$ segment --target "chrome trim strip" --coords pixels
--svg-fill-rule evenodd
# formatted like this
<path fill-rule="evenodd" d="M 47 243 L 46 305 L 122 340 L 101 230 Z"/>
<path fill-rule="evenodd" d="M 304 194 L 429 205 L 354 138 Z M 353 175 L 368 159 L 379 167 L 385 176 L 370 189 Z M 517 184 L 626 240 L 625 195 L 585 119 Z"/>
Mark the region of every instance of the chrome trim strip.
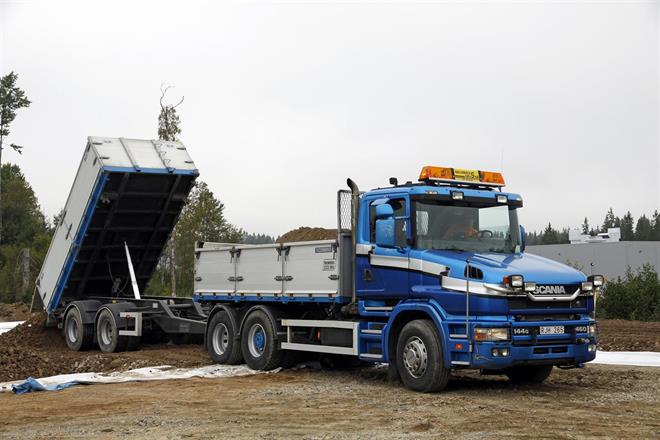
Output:
<path fill-rule="evenodd" d="M 404 269 L 408 269 L 408 257 L 386 256 L 382 255 L 370 254 L 369 258 L 371 265 L 387 267 L 391 267 Z"/>
<path fill-rule="evenodd" d="M 568 296 L 534 296 L 531 292 L 527 292 L 527 297 L 532 301 L 536 302 L 559 301 L 572 301 L 577 298 L 579 294 L 581 289 L 579 287 L 572 295 Z"/>
<path fill-rule="evenodd" d="M 448 269 L 445 265 L 421 259 L 413 258 L 409 258 L 409 269 L 433 275 L 439 275 Z"/>
<path fill-rule="evenodd" d="M 367 244 L 359 243 L 357 244 L 356 245 L 356 255 L 368 255 L 373 249 L 373 245 Z"/>
<path fill-rule="evenodd" d="M 369 254 L 370 264 L 374 266 L 389 267 L 419 271 L 425 273 L 438 276 L 441 273 L 447 270 L 447 267 L 441 264 L 424 260 L 423 259 L 403 257 L 379 255 L 375 254 Z"/>

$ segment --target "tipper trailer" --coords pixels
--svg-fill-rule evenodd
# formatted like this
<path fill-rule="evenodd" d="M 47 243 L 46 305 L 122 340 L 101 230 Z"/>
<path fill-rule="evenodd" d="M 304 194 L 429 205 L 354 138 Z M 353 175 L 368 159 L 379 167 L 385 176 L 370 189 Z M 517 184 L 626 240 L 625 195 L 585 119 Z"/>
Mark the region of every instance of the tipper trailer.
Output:
<path fill-rule="evenodd" d="M 215 362 L 233 364 L 244 362 L 253 369 L 267 370 L 281 366 L 290 352 L 312 352 L 370 362 L 389 363 L 391 373 L 399 377 L 410 389 L 427 392 L 440 390 L 446 385 L 451 370 L 469 368 L 492 374 L 505 374 L 515 381 L 542 382 L 554 367 L 572 368 L 594 359 L 596 350 L 595 296 L 605 282 L 601 275 L 587 276 L 571 267 L 525 252 L 525 234 L 516 217 L 523 199 L 517 194 L 503 192 L 504 180 L 500 173 L 439 167 L 424 167 L 417 183 L 400 184 L 392 177 L 389 187 L 363 192 L 349 179 L 350 191 L 338 191 L 337 239 L 332 240 L 264 245 L 242 245 L 200 242 L 196 247 L 194 301 L 210 309 L 205 342 L 210 355 Z"/>
<path fill-rule="evenodd" d="M 36 293 L 48 315 L 48 324 L 61 326 L 67 345 L 74 350 L 85 350 L 97 345 L 104 353 L 136 348 L 144 331 L 152 335 L 167 336 L 176 341 L 198 335 L 203 338 L 206 314 L 201 305 L 185 298 L 150 297 L 141 295 L 157 265 L 163 249 L 199 173 L 185 147 L 179 142 L 96 137 L 89 137 L 82 159 L 35 286 Z"/>

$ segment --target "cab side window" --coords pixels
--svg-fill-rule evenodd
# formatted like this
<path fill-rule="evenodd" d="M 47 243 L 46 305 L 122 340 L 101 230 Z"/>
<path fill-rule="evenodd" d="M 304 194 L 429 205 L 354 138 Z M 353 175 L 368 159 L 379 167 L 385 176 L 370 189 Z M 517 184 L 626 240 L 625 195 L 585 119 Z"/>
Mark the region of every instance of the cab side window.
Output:
<path fill-rule="evenodd" d="M 395 220 L 396 242 L 396 246 L 401 247 L 406 247 L 407 245 L 406 237 L 407 219 L 405 218 L 406 214 L 406 204 L 405 199 L 392 199 L 387 202 L 392 206 L 394 214 Z M 370 208 L 370 241 L 375 244 L 375 223 L 376 219 L 375 214 L 375 206 L 371 205 Z"/>

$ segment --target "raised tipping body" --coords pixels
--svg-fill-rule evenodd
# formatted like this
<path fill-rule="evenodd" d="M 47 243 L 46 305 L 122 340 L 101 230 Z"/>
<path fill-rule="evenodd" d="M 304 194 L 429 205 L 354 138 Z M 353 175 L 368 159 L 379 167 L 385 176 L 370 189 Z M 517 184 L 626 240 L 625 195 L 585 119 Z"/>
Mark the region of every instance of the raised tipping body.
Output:
<path fill-rule="evenodd" d="M 36 282 L 36 290 L 52 323 L 65 326 L 65 338 L 72 349 L 89 349 L 97 343 L 111 351 L 130 346 L 142 332 L 142 324 L 148 329 L 155 325 L 167 333 L 184 332 L 202 333 L 204 314 L 200 306 L 187 300 L 173 304 L 160 298 L 140 297 L 155 269 L 163 249 L 199 173 L 185 147 L 179 142 L 94 137 L 90 137 L 46 257 Z M 119 336 L 129 338 L 117 345 Z M 103 328 L 96 328 L 99 321 Z"/>

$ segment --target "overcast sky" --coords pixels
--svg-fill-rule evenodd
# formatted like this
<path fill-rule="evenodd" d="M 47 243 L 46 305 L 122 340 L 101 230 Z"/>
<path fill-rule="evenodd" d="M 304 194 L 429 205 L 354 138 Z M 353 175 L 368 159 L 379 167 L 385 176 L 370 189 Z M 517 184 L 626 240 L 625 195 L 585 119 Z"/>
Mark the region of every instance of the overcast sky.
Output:
<path fill-rule="evenodd" d="M 635 217 L 660 207 L 658 83 L 660 13 L 656 1 L 553 2 L 246 2 L 25 2 L 0 0 L 0 73 L 16 72 L 33 105 L 18 114 L 9 141 L 26 146 L 22 156 L 6 150 L 2 160 L 20 164 L 50 217 L 64 205 L 88 136 L 156 138 L 160 83 L 173 84 L 172 102 L 185 95 L 181 106 L 182 138 L 201 172 L 201 177 L 224 203 L 228 220 L 249 231 L 278 235 L 300 225 L 335 227 L 335 194 L 351 176 L 363 190 L 386 184 L 390 176 L 416 181 L 422 165 L 431 164 L 504 171 L 508 191 L 522 193 L 525 203 L 520 222 L 533 231 L 550 221 L 555 227 L 580 226 L 585 215 L 598 225 L 610 205 L 619 216 L 630 210 Z"/>

